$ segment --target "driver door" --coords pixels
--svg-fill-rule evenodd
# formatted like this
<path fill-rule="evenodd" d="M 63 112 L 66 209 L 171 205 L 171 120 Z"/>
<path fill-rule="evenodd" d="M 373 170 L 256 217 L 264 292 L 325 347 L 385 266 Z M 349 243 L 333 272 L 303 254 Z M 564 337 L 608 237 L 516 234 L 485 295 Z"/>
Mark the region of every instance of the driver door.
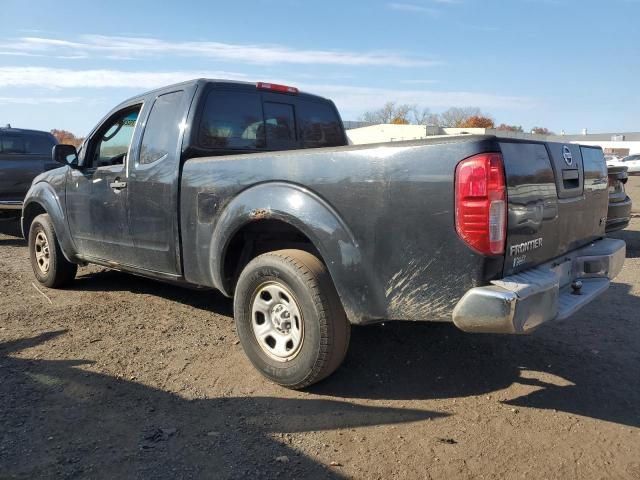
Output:
<path fill-rule="evenodd" d="M 128 181 L 127 169 L 129 157 L 135 153 L 136 125 L 142 105 L 138 104 L 127 107 L 111 116 L 98 128 L 85 144 L 86 149 L 81 159 L 81 168 L 69 170 L 66 193 L 66 203 L 70 230 L 79 254 L 85 257 L 126 265 L 135 265 L 134 247 L 128 221 Z"/>

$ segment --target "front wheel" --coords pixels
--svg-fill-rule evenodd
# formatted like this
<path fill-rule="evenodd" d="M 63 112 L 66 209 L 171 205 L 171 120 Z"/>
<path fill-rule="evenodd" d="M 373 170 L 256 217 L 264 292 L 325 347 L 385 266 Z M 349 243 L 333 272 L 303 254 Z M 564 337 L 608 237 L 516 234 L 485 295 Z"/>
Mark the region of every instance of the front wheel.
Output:
<path fill-rule="evenodd" d="M 323 379 L 335 371 L 345 357 L 349 342 L 350 326 L 326 267 L 318 258 L 307 252 L 299 250 L 281 250 L 261 255 L 252 260 L 243 270 L 237 283 L 234 301 L 234 314 L 238 335 L 245 352 L 252 363 L 264 376 L 283 386 L 294 389 L 304 388 Z"/>
<path fill-rule="evenodd" d="M 62 252 L 55 233 L 52 223 L 48 214 L 41 214 L 34 219 L 30 227 L 28 240 L 30 259 L 35 276 L 40 283 L 50 288 L 59 288 L 65 286 L 73 280 L 77 272 L 77 265 L 68 261 Z"/>

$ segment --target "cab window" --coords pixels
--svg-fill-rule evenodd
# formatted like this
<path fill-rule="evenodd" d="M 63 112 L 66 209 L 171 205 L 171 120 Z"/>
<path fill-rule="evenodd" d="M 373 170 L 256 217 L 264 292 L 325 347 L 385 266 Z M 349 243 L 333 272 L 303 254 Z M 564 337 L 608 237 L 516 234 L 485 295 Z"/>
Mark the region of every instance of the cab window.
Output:
<path fill-rule="evenodd" d="M 97 141 L 93 147 L 92 166 L 97 167 L 124 164 L 128 153 L 141 106 L 137 106 L 132 108 L 122 111 L 104 125 L 97 135 Z"/>
<path fill-rule="evenodd" d="M 299 129 L 303 148 L 311 148 L 341 146 L 346 144 L 342 126 L 335 110 L 329 102 L 321 102 L 302 100 L 297 106 L 297 113 Z"/>
<path fill-rule="evenodd" d="M 277 150 L 292 149 L 297 147 L 294 111 L 293 105 L 282 103 L 264 102 L 264 116 L 266 143 L 267 148 Z"/>
<path fill-rule="evenodd" d="M 24 137 L 16 135 L 6 135 L 0 136 L 0 153 L 7 154 L 25 154 L 25 146 Z"/>
<path fill-rule="evenodd" d="M 252 150 L 264 147 L 264 126 L 261 101 L 257 93 L 244 92 L 214 91 L 208 93 L 199 130 L 199 146 L 206 148 Z"/>
<path fill-rule="evenodd" d="M 52 147 L 55 145 L 55 140 L 51 135 L 36 133 L 27 133 L 18 135 L 0 135 L 0 153 L 8 154 L 27 155 L 50 155 Z"/>
<path fill-rule="evenodd" d="M 222 90 L 212 89 L 207 95 L 201 117 L 198 133 L 198 147 L 209 150 L 242 150 L 246 151 L 269 150 L 285 150 L 301 148 L 314 148 L 346 145 L 343 128 L 336 110 L 331 102 L 304 98 L 296 96 L 271 94 L 263 95 L 257 92 Z"/>
<path fill-rule="evenodd" d="M 28 135 L 25 142 L 26 152 L 27 154 L 40 155 L 51 155 L 52 149 L 56 142 L 51 136 L 42 134 L 37 134 L 35 135 Z"/>
<path fill-rule="evenodd" d="M 180 107 L 184 93 L 183 91 L 178 91 L 159 96 L 154 103 L 146 123 L 142 140 L 139 161 L 141 165 L 151 164 L 162 160 L 168 156 L 172 149 L 175 150 L 175 144 L 180 127 L 180 120 L 182 112 Z"/>

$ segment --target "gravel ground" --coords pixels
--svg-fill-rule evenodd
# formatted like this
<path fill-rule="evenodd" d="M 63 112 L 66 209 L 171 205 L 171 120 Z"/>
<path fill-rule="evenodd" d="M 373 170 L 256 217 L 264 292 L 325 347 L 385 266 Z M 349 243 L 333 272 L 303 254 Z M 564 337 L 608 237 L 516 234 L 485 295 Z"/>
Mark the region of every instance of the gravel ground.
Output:
<path fill-rule="evenodd" d="M 354 329 L 350 351 L 343 366 L 331 378 L 305 392 L 291 392 L 266 382 L 247 362 L 236 339 L 229 300 L 214 292 L 191 291 L 95 267 L 81 268 L 76 282 L 64 292 L 36 288 L 24 241 L 12 235 L 12 225 L 1 222 L 0 247 L 0 478 L 433 478 L 489 478 L 640 479 L 640 219 L 636 218 L 624 236 L 632 246 L 623 272 L 600 301 L 567 321 L 546 326 L 531 336 L 521 337 L 464 334 L 447 324 L 391 324 Z"/>

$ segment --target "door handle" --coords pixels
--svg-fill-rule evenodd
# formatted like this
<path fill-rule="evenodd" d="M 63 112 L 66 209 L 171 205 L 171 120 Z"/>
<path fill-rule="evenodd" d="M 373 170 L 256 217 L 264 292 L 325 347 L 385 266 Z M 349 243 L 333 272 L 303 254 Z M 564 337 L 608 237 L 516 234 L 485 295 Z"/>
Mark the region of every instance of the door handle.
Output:
<path fill-rule="evenodd" d="M 110 187 L 115 190 L 121 190 L 127 187 L 127 182 L 122 181 L 118 178 L 117 177 L 114 181 L 109 184 Z"/>

